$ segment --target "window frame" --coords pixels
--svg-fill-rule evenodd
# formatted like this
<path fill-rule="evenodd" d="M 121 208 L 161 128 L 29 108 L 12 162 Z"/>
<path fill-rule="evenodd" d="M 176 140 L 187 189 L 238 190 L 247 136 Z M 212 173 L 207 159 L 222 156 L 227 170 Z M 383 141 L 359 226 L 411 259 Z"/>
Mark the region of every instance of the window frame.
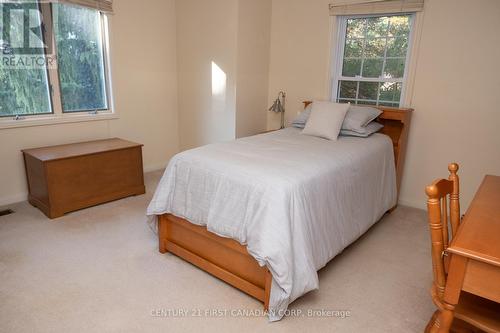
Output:
<path fill-rule="evenodd" d="M 409 84 L 408 79 L 410 73 L 411 59 L 415 35 L 417 14 L 413 12 L 404 12 L 402 13 L 394 13 L 372 14 L 337 16 L 337 21 L 334 25 L 337 29 L 336 38 L 332 46 L 333 49 L 331 89 L 331 93 L 330 100 L 337 102 L 339 99 L 339 81 L 364 82 L 388 82 L 401 83 L 401 93 L 398 107 L 402 107 L 406 98 Z M 408 35 L 408 46 L 405 59 L 405 65 L 403 77 L 395 79 L 394 78 L 376 77 L 371 78 L 358 76 L 352 77 L 346 77 L 342 76 L 342 72 L 344 57 L 345 45 L 347 34 L 347 23 L 348 19 L 394 16 L 403 16 L 405 15 L 409 16 L 409 21 L 410 31 Z M 378 97 L 374 104 L 358 104 L 361 105 L 376 105 L 379 100 Z M 376 94 L 380 95 L 380 88 Z M 384 60 L 388 58 L 384 55 Z"/>
<path fill-rule="evenodd" d="M 107 107 L 106 109 L 90 110 L 64 111 L 62 105 L 62 95 L 59 78 L 59 65 L 55 68 L 46 67 L 48 83 L 49 99 L 52 113 L 24 114 L 18 116 L 14 115 L 0 117 L 0 129 L 7 128 L 23 127 L 89 121 L 112 119 L 119 118 L 114 106 L 114 102 L 112 84 L 110 41 L 110 17 L 104 12 L 98 11 L 100 18 L 104 79 Z M 52 24 L 53 10 L 52 2 L 43 4 L 38 2 L 41 19 L 43 20 L 43 25 Z M 51 39 L 54 50 L 52 54 L 44 54 L 47 59 L 57 59 L 57 55 L 54 29 L 43 29 L 43 41 Z M 52 31 L 50 36 L 48 30 Z"/>

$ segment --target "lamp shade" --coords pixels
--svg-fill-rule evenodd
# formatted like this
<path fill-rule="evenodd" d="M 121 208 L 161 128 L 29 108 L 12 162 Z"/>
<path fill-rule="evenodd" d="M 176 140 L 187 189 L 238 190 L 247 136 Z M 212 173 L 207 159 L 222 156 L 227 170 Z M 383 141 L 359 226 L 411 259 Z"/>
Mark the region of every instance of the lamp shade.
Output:
<path fill-rule="evenodd" d="M 269 111 L 272 111 L 278 113 L 284 112 L 284 108 L 281 102 L 280 98 L 277 98 L 274 102 L 272 106 L 269 109 Z"/>
<path fill-rule="evenodd" d="M 269 109 L 269 111 L 282 114 L 281 115 L 281 124 L 280 128 L 283 129 L 284 125 L 285 105 L 284 107 L 285 101 L 286 93 L 282 91 L 280 91 L 277 98 Z"/>

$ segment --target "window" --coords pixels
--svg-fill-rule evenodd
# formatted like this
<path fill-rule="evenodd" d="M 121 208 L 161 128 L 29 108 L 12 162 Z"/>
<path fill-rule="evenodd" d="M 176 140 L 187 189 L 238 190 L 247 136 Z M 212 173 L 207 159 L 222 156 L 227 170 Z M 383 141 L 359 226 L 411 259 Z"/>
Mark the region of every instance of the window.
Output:
<path fill-rule="evenodd" d="M 340 102 L 377 105 L 398 107 L 401 102 L 405 88 L 405 82 L 409 53 L 410 36 L 412 28 L 413 14 L 403 15 L 370 16 L 348 16 L 340 17 L 339 24 L 340 33 L 339 38 L 338 54 L 342 55 L 335 64 L 332 97 Z"/>
<path fill-rule="evenodd" d="M 59 2 L 53 3 L 38 1 L 0 3 L 0 120 L 26 120 L 49 116 L 55 118 L 111 114 L 107 49 L 107 18 L 105 13 L 96 9 Z"/>

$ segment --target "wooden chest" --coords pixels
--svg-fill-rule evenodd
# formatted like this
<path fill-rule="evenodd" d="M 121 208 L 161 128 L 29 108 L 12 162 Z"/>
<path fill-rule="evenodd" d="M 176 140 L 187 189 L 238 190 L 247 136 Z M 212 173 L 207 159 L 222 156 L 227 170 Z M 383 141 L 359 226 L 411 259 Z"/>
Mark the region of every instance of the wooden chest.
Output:
<path fill-rule="evenodd" d="M 142 145 L 117 138 L 23 150 L 24 159 L 29 190 L 29 202 L 43 212 L 50 218 L 60 217 L 68 212 L 133 195 L 145 194 L 142 160 Z"/>

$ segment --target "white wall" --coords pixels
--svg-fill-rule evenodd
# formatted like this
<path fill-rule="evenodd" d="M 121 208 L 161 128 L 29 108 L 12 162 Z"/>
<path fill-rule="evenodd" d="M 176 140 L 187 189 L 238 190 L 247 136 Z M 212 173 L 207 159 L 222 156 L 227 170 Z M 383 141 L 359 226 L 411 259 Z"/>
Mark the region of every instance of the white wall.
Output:
<path fill-rule="evenodd" d="M 179 122 L 180 146 L 182 150 L 202 145 L 207 143 L 235 139 L 235 112 L 237 57 L 237 34 L 238 2 L 233 0 L 181 0 L 176 2 L 177 38 Z M 225 96 L 212 95 L 212 61 L 227 75 Z"/>
<path fill-rule="evenodd" d="M 122 0 L 114 0 L 115 13 L 111 18 L 111 59 L 115 105 L 119 115 L 119 119 L 7 129 L 0 129 L 0 205 L 26 200 L 27 192 L 21 149 L 113 137 L 120 137 L 144 144 L 143 153 L 145 170 L 158 169 L 166 165 L 169 158 L 178 151 L 175 33 L 175 21 L 174 0 L 149 0 L 145 2 Z"/>
<path fill-rule="evenodd" d="M 495 0 L 426 0 L 421 39 L 416 61 L 417 65 L 413 92 L 410 106 L 415 109 L 410 135 L 400 199 L 401 203 L 423 208 L 425 204 L 424 186 L 439 177 L 447 177 L 447 163 L 455 161 L 461 165 L 460 172 L 463 210 L 468 206 L 485 173 L 500 174 L 500 111 L 500 71 L 497 65 L 500 54 L 500 2 Z M 330 60 L 331 30 L 328 9 L 329 0 L 273 0 L 271 39 L 271 53 L 269 83 L 269 103 L 279 90 L 286 90 L 288 97 L 287 117 L 290 121 L 301 108 L 301 101 L 307 99 L 326 99 L 330 97 Z M 279 118 L 269 115 L 268 128 L 279 126 Z"/>
<path fill-rule="evenodd" d="M 468 205 L 486 173 L 500 175 L 500 71 L 498 64 L 500 57 L 500 1 L 494 0 L 467 1 L 463 0 L 428 0 L 425 5 L 425 14 L 412 102 L 415 112 L 411 131 L 402 198 L 408 204 L 419 206 L 425 202 L 423 187 L 434 178 L 447 176 L 447 164 L 452 161 L 459 162 L 463 211 Z"/>
<path fill-rule="evenodd" d="M 236 118 L 236 137 L 243 137 L 256 134 L 265 130 L 267 125 L 267 106 L 270 45 L 271 13 L 272 0 L 240 0 L 238 14 L 239 19 L 238 24 L 237 91 Z"/>
<path fill-rule="evenodd" d="M 281 89 L 287 93 L 286 104 L 286 121 L 291 121 L 299 111 L 303 109 L 302 101 L 313 99 L 329 99 L 329 84 L 330 76 L 329 69 L 330 47 L 330 40 L 331 32 L 328 6 L 331 0 L 273 0 L 272 5 L 271 45 L 268 104 L 270 105 Z M 280 124 L 280 115 L 268 112 L 268 129 L 279 128 Z"/>
<path fill-rule="evenodd" d="M 177 48 L 178 70 L 180 146 L 181 150 L 215 142 L 223 141 L 258 133 L 266 128 L 266 121 L 271 9 L 271 0 L 177 0 L 176 4 L 177 22 Z M 212 92 L 212 75 L 211 70 L 212 62 L 216 63 L 223 71 L 227 79 L 224 97 Z"/>

